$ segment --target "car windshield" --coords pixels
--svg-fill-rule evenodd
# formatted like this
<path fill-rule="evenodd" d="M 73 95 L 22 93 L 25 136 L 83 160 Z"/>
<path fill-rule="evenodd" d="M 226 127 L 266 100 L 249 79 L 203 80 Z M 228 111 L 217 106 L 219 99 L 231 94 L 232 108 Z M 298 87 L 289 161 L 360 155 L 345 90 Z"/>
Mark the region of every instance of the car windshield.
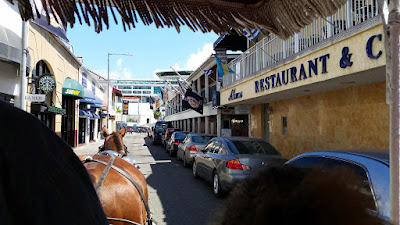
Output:
<path fill-rule="evenodd" d="M 175 139 L 184 139 L 186 137 L 186 133 L 182 132 L 176 132 L 175 135 Z"/>
<path fill-rule="evenodd" d="M 156 132 L 157 133 L 163 133 L 167 127 L 167 124 L 161 124 L 163 125 L 156 126 L 155 130 Z"/>
<path fill-rule="evenodd" d="M 259 154 L 276 155 L 280 155 L 280 154 L 273 146 L 266 142 L 260 141 L 244 141 L 230 140 L 232 141 L 227 141 L 229 147 L 231 151 L 235 154 Z"/>
<path fill-rule="evenodd" d="M 199 143 L 208 143 L 209 141 L 210 140 L 214 137 L 212 136 L 192 136 L 192 142 Z"/>

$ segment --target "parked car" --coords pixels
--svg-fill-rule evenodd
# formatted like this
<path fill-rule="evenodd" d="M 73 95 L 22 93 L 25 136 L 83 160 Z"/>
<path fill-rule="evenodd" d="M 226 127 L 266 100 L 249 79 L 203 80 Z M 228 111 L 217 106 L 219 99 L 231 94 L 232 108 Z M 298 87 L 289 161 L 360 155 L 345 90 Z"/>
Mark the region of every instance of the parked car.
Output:
<path fill-rule="evenodd" d="M 178 160 L 182 159 L 184 167 L 188 167 L 192 165 L 194 156 L 198 154 L 202 154 L 200 150 L 204 148 L 207 143 L 213 138 L 217 136 L 213 134 L 203 134 L 189 133 L 186 137 L 182 142 L 182 143 L 178 145 L 177 158 Z"/>
<path fill-rule="evenodd" d="M 260 139 L 244 137 L 231 137 L 229 138 L 215 137 L 202 150 L 203 154 L 199 154 L 194 157 L 193 166 L 193 176 L 195 177 L 199 176 L 212 183 L 213 185 L 214 194 L 218 197 L 224 192 L 228 191 L 231 189 L 238 183 L 264 165 L 284 164 L 287 160 L 270 144 Z"/>
<path fill-rule="evenodd" d="M 182 129 L 178 128 L 166 128 L 161 138 L 161 142 L 165 149 L 166 147 L 166 143 L 171 137 L 172 133 L 178 131 L 182 131 Z"/>
<path fill-rule="evenodd" d="M 390 215 L 390 194 L 389 189 L 390 185 L 389 162 L 389 150 L 361 150 L 356 151 L 347 152 L 341 151 L 318 151 L 301 154 L 287 161 L 286 164 L 300 168 L 310 168 L 316 166 L 318 166 L 323 169 L 330 170 L 334 170 L 340 167 L 348 168 L 358 174 L 364 182 L 365 186 L 363 192 L 369 194 L 376 207 L 373 211 L 376 211 L 381 218 L 389 221 Z"/>
<path fill-rule="evenodd" d="M 154 128 L 153 137 L 153 144 L 162 143 L 162 136 L 167 128 L 172 128 L 172 124 L 171 122 L 163 121 L 157 121 Z"/>
<path fill-rule="evenodd" d="M 186 138 L 187 134 L 187 132 L 176 131 L 178 132 L 173 132 L 171 136 L 166 142 L 166 151 L 169 152 L 170 156 L 174 156 L 178 149 L 178 145 Z"/>
<path fill-rule="evenodd" d="M 155 128 L 155 124 L 152 124 L 148 130 L 147 131 L 147 136 L 149 137 L 153 137 L 154 130 Z"/>

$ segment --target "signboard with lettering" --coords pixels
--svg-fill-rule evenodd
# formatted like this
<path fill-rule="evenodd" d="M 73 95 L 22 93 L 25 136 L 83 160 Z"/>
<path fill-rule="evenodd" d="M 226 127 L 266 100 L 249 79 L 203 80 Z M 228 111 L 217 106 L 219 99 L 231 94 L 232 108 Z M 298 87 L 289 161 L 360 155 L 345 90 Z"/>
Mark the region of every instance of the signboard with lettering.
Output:
<path fill-rule="evenodd" d="M 243 96 L 243 92 L 242 91 L 240 92 L 236 92 L 236 88 L 235 88 L 231 90 L 231 93 L 228 99 L 228 101 L 234 100 L 240 98 L 244 97 Z"/>
<path fill-rule="evenodd" d="M 109 118 L 109 120 L 115 120 L 115 115 L 110 115 Z"/>
<path fill-rule="evenodd" d="M 25 100 L 27 101 L 34 102 L 44 102 L 46 99 L 46 95 L 44 94 L 28 94 L 25 96 Z"/>
<path fill-rule="evenodd" d="M 62 109 L 57 107 L 52 106 L 48 106 L 47 109 L 48 112 L 50 112 L 58 114 L 66 115 L 66 109 Z"/>

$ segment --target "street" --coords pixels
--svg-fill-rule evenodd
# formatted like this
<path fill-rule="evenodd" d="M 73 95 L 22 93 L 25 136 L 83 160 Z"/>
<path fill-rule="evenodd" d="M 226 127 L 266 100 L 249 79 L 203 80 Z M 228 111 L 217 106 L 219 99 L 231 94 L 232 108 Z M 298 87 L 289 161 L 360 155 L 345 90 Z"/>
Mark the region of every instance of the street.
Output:
<path fill-rule="evenodd" d="M 128 148 L 129 153 L 128 156 L 133 157 L 140 166 L 140 170 L 146 178 L 149 192 L 149 204 L 154 218 L 159 225 L 205 225 L 213 214 L 218 208 L 222 206 L 223 199 L 219 199 L 213 196 L 212 185 L 200 179 L 195 179 L 192 175 L 192 170 L 182 166 L 182 162 L 177 160 L 176 157 L 171 158 L 162 146 L 158 145 L 152 145 L 152 140 L 145 134 L 132 133 L 134 134 L 127 134 L 124 138 L 124 143 Z M 95 154 L 98 150 L 98 146 L 103 144 L 103 139 L 97 142 L 75 149 L 76 154 L 85 154 L 83 153 Z"/>

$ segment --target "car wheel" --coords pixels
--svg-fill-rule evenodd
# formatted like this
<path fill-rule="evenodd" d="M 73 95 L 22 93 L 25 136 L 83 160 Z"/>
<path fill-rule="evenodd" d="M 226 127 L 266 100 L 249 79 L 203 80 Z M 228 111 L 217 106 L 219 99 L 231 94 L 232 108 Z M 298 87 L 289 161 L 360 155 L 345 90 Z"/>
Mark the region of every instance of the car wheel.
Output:
<path fill-rule="evenodd" d="M 218 172 L 214 172 L 213 179 L 213 191 L 215 196 L 217 197 L 221 197 L 222 193 L 221 188 L 219 177 L 217 173 Z"/>
<path fill-rule="evenodd" d="M 192 170 L 194 178 L 198 178 L 197 169 L 197 165 L 196 161 L 193 162 L 193 166 Z"/>
<path fill-rule="evenodd" d="M 183 158 L 183 165 L 185 168 L 189 167 L 189 165 L 186 159 L 186 155 L 184 155 Z"/>

